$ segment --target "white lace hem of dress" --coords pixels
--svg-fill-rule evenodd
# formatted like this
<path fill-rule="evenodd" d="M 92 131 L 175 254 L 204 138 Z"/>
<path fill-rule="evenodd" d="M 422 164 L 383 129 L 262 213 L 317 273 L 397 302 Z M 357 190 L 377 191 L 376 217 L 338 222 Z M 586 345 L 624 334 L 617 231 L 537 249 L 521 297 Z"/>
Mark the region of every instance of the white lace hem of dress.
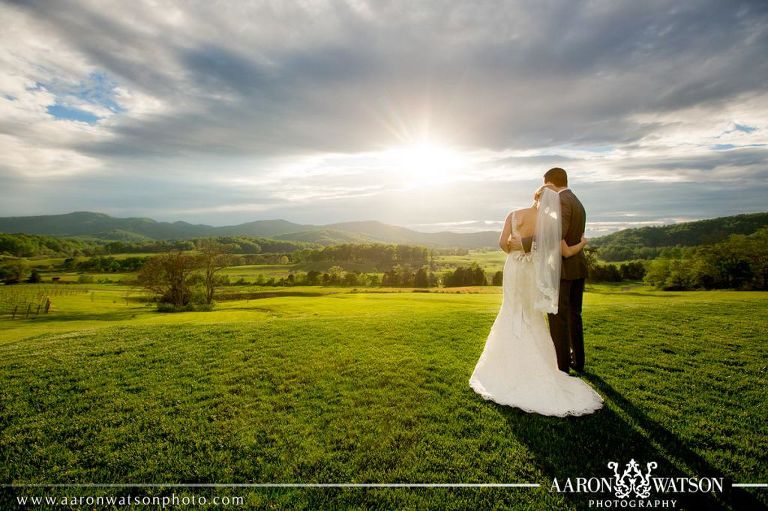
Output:
<path fill-rule="evenodd" d="M 494 402 L 501 405 L 517 408 L 528 413 L 534 413 L 545 416 L 554 416 L 558 417 L 575 416 L 580 416 L 590 414 L 602 408 L 604 403 L 603 399 L 593 390 L 593 401 L 583 407 L 576 409 L 570 409 L 563 412 L 546 412 L 539 409 L 531 408 L 525 406 L 511 401 L 496 398 L 491 394 L 478 382 L 470 378 L 469 384 L 472 389 L 485 400 Z"/>

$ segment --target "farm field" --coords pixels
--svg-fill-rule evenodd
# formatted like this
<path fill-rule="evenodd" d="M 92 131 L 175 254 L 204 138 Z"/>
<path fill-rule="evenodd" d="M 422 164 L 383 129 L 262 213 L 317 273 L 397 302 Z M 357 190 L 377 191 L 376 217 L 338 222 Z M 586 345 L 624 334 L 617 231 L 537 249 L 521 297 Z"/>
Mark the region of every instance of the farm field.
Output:
<path fill-rule="evenodd" d="M 439 265 L 441 269 L 450 269 L 459 266 L 469 267 L 474 262 L 483 269 L 487 275 L 492 275 L 497 271 L 501 271 L 504 265 L 506 254 L 500 250 L 470 250 L 467 255 L 443 255 L 435 257 L 435 262 Z"/>
<path fill-rule="evenodd" d="M 136 273 L 128 272 L 109 272 L 103 273 L 91 271 L 82 272 L 62 269 L 65 257 L 37 257 L 24 258 L 28 270 L 36 269 L 42 277 L 44 282 L 50 282 L 55 276 L 60 282 L 75 283 L 82 274 L 93 277 L 95 282 L 116 283 L 133 279 Z M 231 266 L 222 270 L 221 274 L 227 276 L 232 282 L 241 279 L 254 284 L 260 274 L 266 279 L 287 277 L 291 273 L 305 273 L 310 270 L 327 272 L 329 268 L 338 264 L 330 261 L 309 263 L 267 264 L 251 264 Z M 434 261 L 438 272 L 452 270 L 459 266 L 467 267 L 477 263 L 486 273 L 489 281 L 494 273 L 502 269 L 506 256 L 499 250 L 472 250 L 466 255 L 436 255 Z M 342 264 L 346 271 L 357 271 L 365 273 L 377 273 L 380 277 L 382 272 L 370 264 L 346 262 Z M 121 260 L 137 257 L 152 257 L 158 253 L 119 253 L 103 256 Z M 82 261 L 90 258 L 85 256 L 77 256 L 76 261 Z"/>
<path fill-rule="evenodd" d="M 592 286 L 585 296 L 587 372 L 584 376 L 606 400 L 606 408 L 589 417 L 561 419 L 528 414 L 482 400 L 466 385 L 502 298 L 499 288 L 467 288 L 448 293 L 377 289 L 375 293 L 341 288 L 247 288 L 253 293 L 272 292 L 276 297 L 219 301 L 214 312 L 156 313 L 152 306 L 134 301 L 126 285 L 68 285 L 83 292 L 54 297 L 52 313 L 29 319 L 0 319 L 0 453 L 0 479 L 17 483 L 114 482 L 537 482 L 539 489 L 238 489 L 250 506 L 283 509 L 499 509 L 586 508 L 585 497 L 548 492 L 552 477 L 609 476 L 607 461 L 657 461 L 659 475 L 724 476 L 737 482 L 768 481 L 765 383 L 768 342 L 763 318 L 768 311 L 768 292 L 659 292 L 640 287 Z M 729 489 L 726 495 L 689 494 L 683 509 L 761 509 L 768 506 L 766 490 Z M 186 493 L 233 495 L 232 490 L 197 489 Z M 171 489 L 153 488 L 146 494 L 170 495 Z M 50 494 L 51 490 L 24 490 L 24 494 Z M 67 490 L 68 494 L 94 494 L 93 490 Z M 118 489 L 100 489 L 98 494 L 120 494 Z"/>

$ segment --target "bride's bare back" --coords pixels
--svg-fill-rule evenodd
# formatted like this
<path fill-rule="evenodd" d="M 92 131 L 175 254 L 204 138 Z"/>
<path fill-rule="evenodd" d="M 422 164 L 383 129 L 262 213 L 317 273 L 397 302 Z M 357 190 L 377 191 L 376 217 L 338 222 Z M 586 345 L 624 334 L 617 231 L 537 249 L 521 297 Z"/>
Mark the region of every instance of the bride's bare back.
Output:
<path fill-rule="evenodd" d="M 537 211 L 535 207 L 520 209 L 510 212 L 505 220 L 503 229 L 500 237 L 499 244 L 503 251 L 508 252 L 510 251 L 508 244 L 511 239 L 513 233 L 516 232 L 521 237 L 532 237 L 535 230 Z M 515 223 L 514 227 L 512 224 L 513 220 Z"/>
<path fill-rule="evenodd" d="M 533 237 L 536 228 L 538 208 L 532 207 L 515 210 L 507 216 L 499 242 L 500 247 L 506 252 L 509 252 L 508 243 L 515 231 L 520 238 Z M 564 240 L 561 243 L 561 249 L 564 257 L 570 257 L 581 251 L 586 244 L 587 239 L 582 236 L 582 240 L 577 244 L 569 247 Z M 511 225 L 514 220 L 515 226 Z"/>
<path fill-rule="evenodd" d="M 520 209 L 514 211 L 515 229 L 521 237 L 529 237 L 533 236 L 535 231 L 537 218 L 537 209 L 533 207 Z"/>

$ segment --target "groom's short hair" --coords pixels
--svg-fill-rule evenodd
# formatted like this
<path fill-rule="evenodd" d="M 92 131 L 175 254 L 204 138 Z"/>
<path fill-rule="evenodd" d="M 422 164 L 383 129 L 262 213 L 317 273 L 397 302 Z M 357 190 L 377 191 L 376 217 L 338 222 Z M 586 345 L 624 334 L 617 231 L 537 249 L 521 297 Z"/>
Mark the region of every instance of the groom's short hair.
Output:
<path fill-rule="evenodd" d="M 547 171 L 544 175 L 544 181 L 551 183 L 558 187 L 567 187 L 568 185 L 567 174 L 565 170 L 559 167 L 555 167 Z"/>

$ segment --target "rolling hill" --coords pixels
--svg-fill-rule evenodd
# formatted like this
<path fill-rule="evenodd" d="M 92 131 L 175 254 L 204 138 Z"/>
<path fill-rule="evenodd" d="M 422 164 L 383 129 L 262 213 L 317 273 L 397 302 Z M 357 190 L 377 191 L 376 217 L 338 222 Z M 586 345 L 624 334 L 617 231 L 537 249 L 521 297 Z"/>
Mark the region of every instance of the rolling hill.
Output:
<path fill-rule="evenodd" d="M 268 238 L 287 241 L 297 241 L 331 245 L 345 243 L 387 243 L 420 245 L 430 247 L 454 247 L 471 249 L 496 248 L 498 231 L 486 231 L 471 233 L 440 232 L 426 233 L 375 221 L 344 222 L 324 225 L 299 224 L 280 219 L 254 221 L 236 225 L 220 227 L 182 222 L 161 222 L 148 218 L 116 218 L 102 213 L 79 211 L 60 215 L 54 215 L 0 218 L 0 232 L 33 234 L 119 241 L 180 240 L 212 236 L 242 236 Z M 645 247 L 656 248 L 678 246 L 692 246 L 719 242 L 734 234 L 750 234 L 768 224 L 768 212 L 738 215 L 670 225 L 627 229 L 590 240 L 591 245 L 598 248 L 619 247 L 626 249 Z"/>
<path fill-rule="evenodd" d="M 415 244 L 433 247 L 446 247 L 473 248 L 496 247 L 499 232 L 489 231 L 473 233 L 456 233 L 450 232 L 424 233 L 375 221 L 346 222 L 324 225 L 298 224 L 284 220 L 260 220 L 236 225 L 219 227 L 202 224 L 192 224 L 185 222 L 161 222 L 148 218 L 118 218 L 95 212 L 78 211 L 67 214 L 0 218 L 0 232 L 46 235 L 61 237 L 86 237 L 112 241 L 179 240 L 211 236 L 239 236 L 260 237 L 291 241 L 303 241 L 328 245 L 344 243 L 359 243 L 372 242 L 406 244 Z"/>
<path fill-rule="evenodd" d="M 655 248 L 679 246 L 692 246 L 717 243 L 726 239 L 733 234 L 751 234 L 768 224 L 768 212 L 762 212 L 723 217 L 669 225 L 626 229 L 591 240 L 590 244 L 596 247 L 616 246 L 629 247 L 650 247 Z"/>

